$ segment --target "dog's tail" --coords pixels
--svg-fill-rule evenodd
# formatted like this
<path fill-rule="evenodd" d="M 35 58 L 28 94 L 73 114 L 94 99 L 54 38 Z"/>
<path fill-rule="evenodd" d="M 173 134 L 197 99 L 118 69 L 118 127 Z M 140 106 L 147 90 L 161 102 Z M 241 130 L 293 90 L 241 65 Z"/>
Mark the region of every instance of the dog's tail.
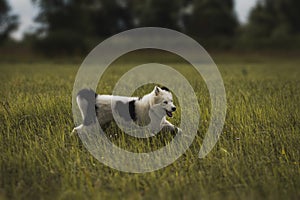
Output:
<path fill-rule="evenodd" d="M 85 126 L 87 126 L 91 124 L 96 123 L 97 118 L 96 117 L 96 100 L 97 94 L 91 89 L 82 89 L 78 94 L 76 99 L 83 119 L 83 123 L 81 123 Z"/>

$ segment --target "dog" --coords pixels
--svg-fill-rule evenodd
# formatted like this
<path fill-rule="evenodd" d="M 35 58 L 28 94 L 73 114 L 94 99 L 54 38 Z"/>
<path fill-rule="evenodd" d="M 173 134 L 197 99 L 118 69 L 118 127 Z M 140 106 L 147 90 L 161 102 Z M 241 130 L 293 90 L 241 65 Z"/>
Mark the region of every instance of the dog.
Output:
<path fill-rule="evenodd" d="M 166 117 L 173 117 L 173 112 L 176 112 L 176 107 L 173 102 L 173 98 L 172 94 L 168 88 L 155 86 L 153 90 L 149 93 L 140 98 L 138 97 L 115 96 L 111 95 L 103 95 L 97 94 L 92 90 L 88 89 L 84 89 L 79 92 L 76 99 L 82 116 L 83 123 L 73 129 L 72 133 L 81 130 L 84 126 L 88 126 L 98 121 L 101 127 L 106 125 L 114 120 L 114 116 L 116 116 L 124 122 L 125 124 L 133 121 L 136 125 L 143 126 L 148 125 L 150 131 L 154 134 L 161 131 L 179 132 L 181 129 L 175 126 L 166 119 Z"/>

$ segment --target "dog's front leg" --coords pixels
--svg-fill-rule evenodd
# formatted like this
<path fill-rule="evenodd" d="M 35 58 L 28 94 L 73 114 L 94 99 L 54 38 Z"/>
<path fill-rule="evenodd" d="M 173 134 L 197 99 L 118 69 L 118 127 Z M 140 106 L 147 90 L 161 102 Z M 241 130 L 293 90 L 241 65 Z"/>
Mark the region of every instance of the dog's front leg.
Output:
<path fill-rule="evenodd" d="M 175 133 L 182 132 L 182 130 L 171 123 L 165 119 L 165 121 L 164 119 L 161 125 L 162 129 L 161 129 L 162 131 L 171 132 Z"/>

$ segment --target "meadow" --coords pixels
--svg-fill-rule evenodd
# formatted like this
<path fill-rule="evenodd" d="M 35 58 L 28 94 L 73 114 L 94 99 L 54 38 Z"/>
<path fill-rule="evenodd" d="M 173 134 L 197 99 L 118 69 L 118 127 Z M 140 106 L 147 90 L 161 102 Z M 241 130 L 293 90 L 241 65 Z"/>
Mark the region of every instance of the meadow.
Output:
<path fill-rule="evenodd" d="M 166 61 L 188 78 L 197 95 L 201 116 L 198 134 L 189 149 L 177 160 L 167 167 L 150 173 L 136 174 L 117 171 L 97 161 L 86 149 L 77 135 L 70 135 L 74 125 L 71 106 L 71 93 L 76 73 L 80 65 L 80 60 L 72 61 L 65 59 L 52 60 L 48 59 L 16 61 L 3 59 L 0 63 L 0 150 L 0 199 L 200 199 L 300 199 L 300 57 L 295 54 L 218 54 L 213 56 L 224 80 L 227 97 L 227 117 L 222 134 L 217 144 L 207 157 L 199 160 L 198 155 L 210 117 L 210 102 L 207 90 L 200 76 L 195 75 L 193 69 L 180 62 Z M 162 146 L 171 139 L 171 135 L 158 135 L 156 139 L 142 141 L 127 137 L 113 124 L 105 131 L 112 141 L 122 147 L 134 151 L 143 152 Z M 97 91 L 103 93 L 110 93 L 115 82 L 133 64 L 122 59 L 106 72 L 106 76 L 100 82 Z M 136 95 L 142 95 L 152 90 L 150 85 L 137 91 Z M 171 121 L 176 124 L 180 122 L 179 111 Z"/>

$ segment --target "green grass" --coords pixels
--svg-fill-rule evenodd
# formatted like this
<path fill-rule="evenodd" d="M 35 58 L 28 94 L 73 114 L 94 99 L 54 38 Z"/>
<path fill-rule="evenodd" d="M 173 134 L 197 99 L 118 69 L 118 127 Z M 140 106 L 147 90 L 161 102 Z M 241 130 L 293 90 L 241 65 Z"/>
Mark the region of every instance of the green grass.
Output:
<path fill-rule="evenodd" d="M 300 199 L 300 97 L 300 58 L 293 56 L 270 56 L 223 55 L 215 57 L 223 78 L 227 93 L 228 109 L 224 129 L 219 141 L 210 154 L 203 159 L 198 159 L 198 154 L 209 123 L 210 103 L 206 87 L 199 76 L 194 76 L 194 71 L 183 63 L 170 64 L 188 77 L 199 99 L 201 117 L 198 135 L 186 153 L 170 166 L 154 172 L 142 174 L 125 173 L 110 168 L 97 161 L 85 148 L 77 136 L 70 136 L 73 125 L 71 105 L 71 93 L 76 73 L 80 64 L 55 62 L 1 62 L 0 67 L 0 78 L 1 82 L 0 93 L 0 199 L 155 199 L 159 198 L 164 199 Z M 170 135 L 160 135 L 153 141 L 143 141 L 125 136 L 113 125 L 107 128 L 107 135 L 113 135 L 111 140 L 122 147 L 135 151 L 145 152 L 152 148 L 158 148 L 170 139 Z M 100 83 L 99 92 L 110 92 L 117 78 L 132 65 L 116 63 L 107 73 L 104 79 Z M 136 92 L 140 95 L 149 92 L 150 85 Z M 178 112 L 172 122 L 178 125 L 180 120 Z"/>

